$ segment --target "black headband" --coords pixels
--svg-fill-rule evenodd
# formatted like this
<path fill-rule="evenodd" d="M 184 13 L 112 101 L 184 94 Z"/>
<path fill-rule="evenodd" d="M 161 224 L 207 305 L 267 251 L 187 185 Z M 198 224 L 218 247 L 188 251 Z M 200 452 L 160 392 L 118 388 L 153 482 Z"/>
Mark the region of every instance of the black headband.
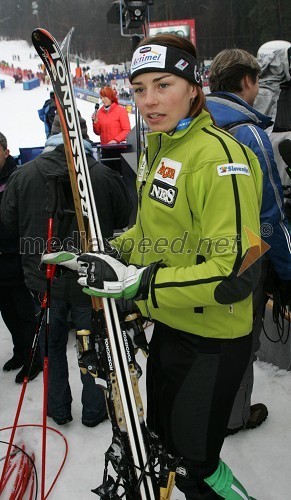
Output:
<path fill-rule="evenodd" d="M 190 82 L 202 86 L 202 82 L 196 59 L 189 53 L 180 49 L 170 46 L 152 44 L 144 46 L 141 46 L 134 52 L 131 65 L 130 76 L 130 83 L 139 74 L 151 72 L 167 72 L 181 77 L 188 80 Z"/>

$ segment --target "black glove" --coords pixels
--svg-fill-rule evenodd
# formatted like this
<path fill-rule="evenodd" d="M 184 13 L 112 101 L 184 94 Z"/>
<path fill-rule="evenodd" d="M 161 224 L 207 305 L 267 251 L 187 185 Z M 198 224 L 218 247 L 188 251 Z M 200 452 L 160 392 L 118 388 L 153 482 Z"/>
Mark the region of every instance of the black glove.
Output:
<path fill-rule="evenodd" d="M 123 298 L 127 299 L 144 300 L 148 299 L 148 294 L 151 281 L 161 264 L 160 262 L 156 262 L 144 267 L 125 264 L 106 254 L 100 253 L 85 253 L 77 258 L 79 278 L 78 283 L 86 288 L 82 290 L 89 295 L 118 299 Z"/>
<path fill-rule="evenodd" d="M 57 264 L 62 265 L 78 272 L 80 277 L 77 282 L 84 287 L 83 291 L 89 295 L 118 299 L 125 298 L 123 299 L 147 300 L 150 284 L 156 273 L 159 267 L 166 267 L 160 262 L 156 262 L 144 267 L 136 266 L 110 256 L 104 253 L 86 253 L 79 256 L 71 252 L 62 251 L 44 255 L 41 262 L 52 264 Z"/>

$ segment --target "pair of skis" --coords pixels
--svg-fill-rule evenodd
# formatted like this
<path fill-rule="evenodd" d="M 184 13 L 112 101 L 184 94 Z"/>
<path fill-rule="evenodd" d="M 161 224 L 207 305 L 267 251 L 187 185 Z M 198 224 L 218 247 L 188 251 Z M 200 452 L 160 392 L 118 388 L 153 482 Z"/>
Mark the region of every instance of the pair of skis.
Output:
<path fill-rule="evenodd" d="M 132 500 L 170 499 L 170 489 L 167 485 L 173 483 L 173 473 L 168 473 L 167 464 L 162 448 L 157 442 L 156 437 L 150 434 L 146 427 L 143 414 L 143 409 L 138 387 L 138 371 L 133 352 L 128 346 L 128 339 L 125 328 L 121 326 L 118 313 L 114 299 L 104 299 L 100 301 L 93 299 L 93 307 L 99 333 L 108 389 L 108 407 L 113 429 L 113 441 L 105 457 L 105 468 L 102 486 L 93 491 L 105 500 L 124 498 Z M 60 119 L 74 202 L 83 251 L 103 251 L 104 247 L 82 137 L 69 66 L 69 50 L 71 38 L 74 28 L 69 31 L 61 46 L 48 31 L 38 28 L 33 31 L 32 38 L 34 46 L 44 63 L 51 80 L 55 92 L 57 108 Z M 108 465 L 110 461 L 117 475 L 116 481 L 108 474 Z"/>

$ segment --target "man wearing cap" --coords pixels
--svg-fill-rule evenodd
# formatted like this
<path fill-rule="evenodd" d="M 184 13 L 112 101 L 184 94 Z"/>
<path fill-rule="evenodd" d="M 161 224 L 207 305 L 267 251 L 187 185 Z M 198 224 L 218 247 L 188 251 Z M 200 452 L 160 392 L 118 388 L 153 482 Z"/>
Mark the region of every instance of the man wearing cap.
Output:
<path fill-rule="evenodd" d="M 60 127 L 59 115 L 56 115 L 52 127 L 52 134 L 46 142 L 43 153 L 32 161 L 22 166 L 6 187 L 2 220 L 8 228 L 19 230 L 22 243 L 23 263 L 26 285 L 41 298 L 46 289 L 45 271 L 39 268 L 42 253 L 46 250 L 47 232 L 47 184 L 48 176 L 56 176 L 58 180 L 58 205 L 55 217 L 54 232 L 63 248 L 79 248 L 78 234 L 76 221 L 72 214 L 73 204 L 63 140 Z M 91 300 L 82 293 L 73 273 L 68 272 L 53 280 L 50 313 L 50 330 L 48 340 L 49 372 L 48 403 L 47 413 L 59 425 L 72 421 L 71 407 L 72 397 L 70 388 L 66 348 L 68 337 L 68 316 L 69 312 L 77 330 L 91 330 Z M 81 116 L 80 121 L 84 145 L 103 236 L 107 238 L 112 236 L 115 228 L 125 227 L 128 223 L 131 207 L 126 188 L 120 176 L 94 159 L 85 121 Z M 106 416 L 105 400 L 102 389 L 96 384 L 94 378 L 88 373 L 80 373 L 83 385 L 82 398 L 82 423 L 87 426 L 97 426 Z M 42 352 L 44 349 L 44 332 L 42 329 L 40 341 Z"/>

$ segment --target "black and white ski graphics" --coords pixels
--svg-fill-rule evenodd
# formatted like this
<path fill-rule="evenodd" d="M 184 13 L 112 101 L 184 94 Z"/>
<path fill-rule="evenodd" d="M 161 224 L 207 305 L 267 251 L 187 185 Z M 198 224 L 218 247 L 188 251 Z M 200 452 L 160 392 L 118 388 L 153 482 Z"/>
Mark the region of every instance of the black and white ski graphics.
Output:
<path fill-rule="evenodd" d="M 34 46 L 44 63 L 51 79 L 55 93 L 58 112 L 60 119 L 77 218 L 83 251 L 103 251 L 104 247 L 85 153 L 71 78 L 68 55 L 71 36 L 74 29 L 73 27 L 64 40 L 61 47 L 51 34 L 43 28 L 33 30 L 32 39 Z M 129 462 L 133 464 L 132 469 L 135 477 L 131 479 L 136 485 L 134 500 L 153 500 L 155 496 L 156 486 L 153 472 L 148 455 L 144 420 L 140 408 L 140 401 L 136 401 L 136 396 L 131 379 L 127 356 L 115 301 L 111 299 L 103 299 L 101 304 L 104 314 L 112 367 L 116 380 L 125 419 L 125 425 L 123 431 L 127 435 L 131 456 Z M 88 231 L 86 231 L 87 224 L 88 221 Z"/>

